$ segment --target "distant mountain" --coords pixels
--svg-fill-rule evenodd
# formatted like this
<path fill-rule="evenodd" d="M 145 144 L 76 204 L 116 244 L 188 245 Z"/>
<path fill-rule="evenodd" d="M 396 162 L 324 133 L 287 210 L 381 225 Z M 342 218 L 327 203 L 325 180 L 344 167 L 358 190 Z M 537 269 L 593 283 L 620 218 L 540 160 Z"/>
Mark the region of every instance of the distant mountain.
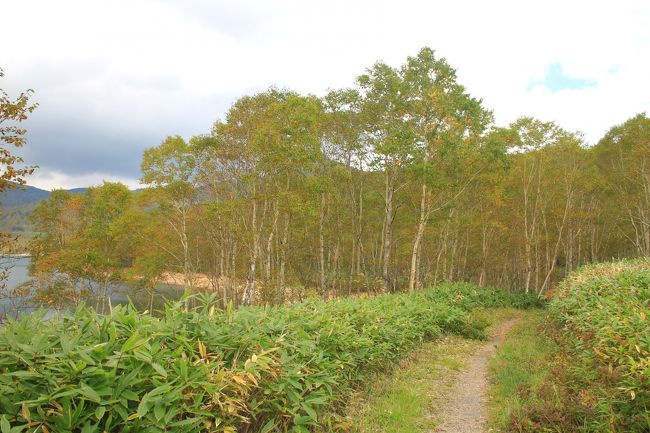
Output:
<path fill-rule="evenodd" d="M 38 202 L 49 197 L 50 193 L 49 191 L 30 186 L 27 186 L 16 189 L 12 189 L 5 192 L 4 194 L 0 194 L 0 203 L 2 208 L 20 206 L 39 203 Z"/>
<path fill-rule="evenodd" d="M 0 194 L 0 208 L 4 208 L 35 204 L 46 198 L 47 199 L 52 192 L 31 186 L 23 186 L 16 189 L 7 190 L 2 194 Z M 84 193 L 88 188 L 74 188 L 67 191 L 75 193 Z"/>
<path fill-rule="evenodd" d="M 18 233 L 31 231 L 31 224 L 29 220 L 29 215 L 40 201 L 48 198 L 52 192 L 31 186 L 23 186 L 16 189 L 9 190 L 0 195 L 0 231 Z M 76 188 L 68 190 L 73 193 L 84 193 L 88 188 Z"/>
<path fill-rule="evenodd" d="M 88 189 L 87 187 L 83 187 L 81 188 L 74 188 L 66 190 L 72 193 L 85 193 Z"/>

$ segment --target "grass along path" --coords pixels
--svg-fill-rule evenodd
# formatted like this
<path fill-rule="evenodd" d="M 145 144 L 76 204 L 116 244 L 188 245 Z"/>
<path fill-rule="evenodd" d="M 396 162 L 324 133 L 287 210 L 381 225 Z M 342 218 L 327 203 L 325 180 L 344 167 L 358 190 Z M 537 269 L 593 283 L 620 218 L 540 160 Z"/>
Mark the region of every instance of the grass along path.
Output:
<path fill-rule="evenodd" d="M 547 414 L 552 416 L 560 414 L 559 407 L 564 405 L 552 388 L 548 386 L 554 348 L 554 344 L 541 330 L 545 323 L 546 310 L 538 310 L 527 313 L 520 322 L 515 325 L 504 342 L 497 349 L 489 364 L 492 386 L 490 390 L 490 414 L 488 424 L 492 432 L 499 433 L 514 431 L 540 431 L 540 428 L 530 423 L 531 409 L 547 409 Z M 539 394 L 542 387 L 549 388 L 541 400 Z"/>
<path fill-rule="evenodd" d="M 474 358 L 485 349 L 494 346 L 494 336 L 503 334 L 505 326 L 511 326 L 512 321 L 527 313 L 512 309 L 497 309 L 473 313 L 477 319 L 491 322 L 488 332 L 492 337 L 489 342 L 466 339 L 454 336 L 445 337 L 435 342 L 425 344 L 419 349 L 406 358 L 392 374 L 378 378 L 364 391 L 354 395 L 348 406 L 346 421 L 349 427 L 345 430 L 357 433 L 425 433 L 437 431 L 444 426 L 447 432 L 463 431 L 480 432 L 480 430 L 450 430 L 463 420 L 456 413 L 462 401 L 460 394 L 471 393 L 460 380 L 466 370 L 474 367 Z M 486 362 L 482 364 L 481 374 L 485 379 L 487 371 Z M 486 413 L 486 402 L 481 398 L 481 414 Z M 484 388 L 479 395 L 484 396 Z"/>

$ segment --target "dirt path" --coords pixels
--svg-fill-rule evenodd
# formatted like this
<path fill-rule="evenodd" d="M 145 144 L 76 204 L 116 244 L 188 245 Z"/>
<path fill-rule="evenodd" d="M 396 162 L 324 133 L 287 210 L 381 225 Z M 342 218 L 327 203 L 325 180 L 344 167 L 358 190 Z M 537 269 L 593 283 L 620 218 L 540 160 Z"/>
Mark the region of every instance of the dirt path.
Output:
<path fill-rule="evenodd" d="M 467 367 L 459 373 L 449 398 L 440 415 L 441 423 L 435 431 L 449 433 L 480 433 L 485 431 L 484 427 L 488 417 L 488 406 L 487 390 L 489 385 L 487 364 L 494 352 L 497 345 L 502 343 L 507 333 L 520 318 L 514 318 L 501 324 L 490 341 L 477 350 L 468 363 Z"/>

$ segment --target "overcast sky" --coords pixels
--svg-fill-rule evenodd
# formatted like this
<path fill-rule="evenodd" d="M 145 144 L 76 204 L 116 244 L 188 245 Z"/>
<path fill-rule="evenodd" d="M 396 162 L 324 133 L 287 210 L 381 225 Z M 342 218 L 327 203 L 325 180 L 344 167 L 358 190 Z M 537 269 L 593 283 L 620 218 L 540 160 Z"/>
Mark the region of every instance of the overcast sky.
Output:
<path fill-rule="evenodd" d="M 275 85 L 321 96 L 327 89 L 352 86 L 354 78 L 379 59 L 396 66 L 427 45 L 457 69 L 460 82 L 495 113 L 497 125 L 505 125 L 523 114 L 554 121 L 566 129 L 583 132 L 587 142 L 594 143 L 612 126 L 650 108 L 650 1 L 586 1 L 491 1 L 333 0 L 323 1 L 109 0 L 0 0 L 0 64 L 6 75 L 0 86 L 12 94 L 33 87 L 39 108 L 28 121 L 29 141 L 22 153 L 27 162 L 41 166 L 28 183 L 44 188 L 89 186 L 106 180 L 120 180 L 135 188 L 138 184 L 140 159 L 144 148 L 157 145 L 169 134 L 188 136 L 208 132 L 213 122 L 222 116 L 236 98 Z"/>

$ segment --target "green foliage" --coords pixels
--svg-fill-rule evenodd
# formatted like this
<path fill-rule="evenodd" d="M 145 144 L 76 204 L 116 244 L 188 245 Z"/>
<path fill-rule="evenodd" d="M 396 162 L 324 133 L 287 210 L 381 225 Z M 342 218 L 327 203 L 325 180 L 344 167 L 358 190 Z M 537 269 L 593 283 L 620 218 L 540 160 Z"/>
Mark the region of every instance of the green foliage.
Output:
<path fill-rule="evenodd" d="M 31 257 L 30 273 L 34 277 L 30 284 L 35 289 L 36 301 L 57 308 L 79 303 L 82 298 L 86 298 L 92 293 L 84 288 L 83 282 L 95 282 L 95 307 L 104 311 L 111 288 L 123 279 L 123 271 L 131 261 L 129 240 L 133 233 L 127 233 L 128 227 L 124 221 L 133 205 L 132 193 L 124 184 L 105 182 L 103 185 L 87 189 L 83 195 L 63 190 L 54 190 L 49 197 L 38 204 L 31 216 L 34 227 L 39 233 L 31 240 L 28 247 Z"/>
<path fill-rule="evenodd" d="M 519 432 L 587 432 L 594 433 L 617 432 L 647 432 L 650 427 L 648 408 L 650 404 L 650 327 L 647 320 L 650 300 L 650 260 L 646 258 L 585 266 L 572 274 L 560 284 L 559 292 L 550 304 L 548 318 L 539 314 L 529 315 L 511 334 L 498 351 L 491 365 L 495 384 L 492 389 L 493 401 L 492 424 L 498 431 Z"/>
<path fill-rule="evenodd" d="M 286 307 L 249 308 L 217 310 L 207 297 L 200 307 L 186 312 L 182 303 L 169 305 L 159 318 L 138 313 L 131 307 L 116 307 L 110 316 L 102 316 L 89 309 L 80 309 L 72 316 L 45 320 L 42 315 L 33 315 L 11 322 L 0 330 L 0 414 L 3 430 L 20 431 L 128 432 L 133 431 L 231 432 L 314 431 L 334 420 L 322 416 L 325 410 L 343 406 L 346 393 L 423 341 L 437 339 L 442 333 L 477 334 L 469 319 L 471 308 L 528 304 L 521 297 L 464 284 L 441 286 L 415 293 L 329 301 L 311 301 Z"/>
<path fill-rule="evenodd" d="M 574 376 L 581 378 L 585 403 L 593 409 L 593 414 L 587 421 L 587 431 L 604 432 L 646 432 L 650 426 L 648 411 L 650 404 L 650 322 L 650 261 L 646 259 L 634 260 L 588 266 L 569 277 L 561 286 L 559 296 L 551 304 L 552 317 L 562 326 L 559 341 L 576 359 Z"/>
<path fill-rule="evenodd" d="M 14 153 L 15 149 L 23 146 L 26 142 L 26 130 L 20 126 L 36 108 L 38 104 L 33 104 L 30 100 L 34 92 L 30 89 L 22 92 L 14 100 L 0 87 L 0 166 L 2 170 L 0 174 L 0 192 L 15 188 L 25 184 L 25 177 L 31 174 L 35 167 L 27 167 L 22 165 L 23 159 Z M 4 72 L 0 67 L 0 78 L 4 77 Z"/>

